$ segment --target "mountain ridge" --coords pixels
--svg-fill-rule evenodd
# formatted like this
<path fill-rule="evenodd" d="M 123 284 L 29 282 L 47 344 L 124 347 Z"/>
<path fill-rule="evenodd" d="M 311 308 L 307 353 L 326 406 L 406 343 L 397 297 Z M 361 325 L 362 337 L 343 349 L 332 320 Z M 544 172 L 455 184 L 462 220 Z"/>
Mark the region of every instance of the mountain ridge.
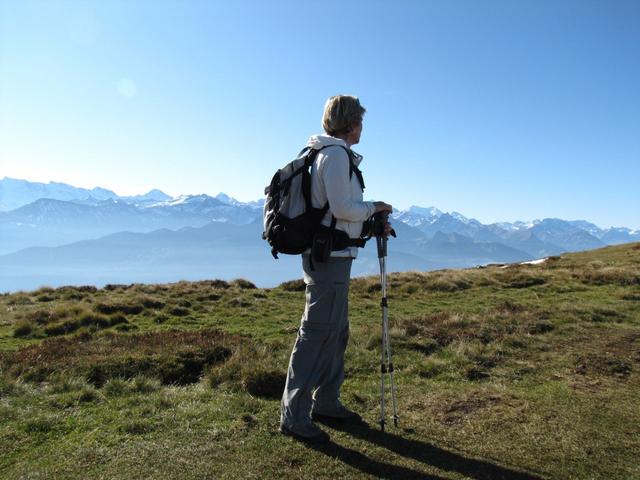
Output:
<path fill-rule="evenodd" d="M 144 195 L 120 197 L 105 189 L 97 189 L 98 195 L 116 195 L 101 199 L 90 196 L 68 200 L 41 198 L 12 210 L 0 212 L 0 267 L 4 271 L 0 277 L 0 289 L 28 288 L 43 284 L 100 282 L 95 272 L 109 272 L 118 264 L 118 281 L 133 281 L 143 278 L 153 282 L 161 278 L 168 281 L 184 275 L 190 279 L 197 279 L 196 271 L 205 277 L 220 271 L 222 276 L 259 275 L 258 283 L 296 278 L 299 268 L 298 262 L 287 260 L 274 265 L 262 236 L 262 201 L 241 202 L 222 192 L 213 197 L 205 194 L 171 197 L 156 189 Z M 549 218 L 524 222 L 500 222 L 487 225 L 456 212 L 445 212 L 435 207 L 412 206 L 406 210 L 394 210 L 392 220 L 399 236 L 390 242 L 390 264 L 396 271 L 459 268 L 497 263 L 511 263 L 640 240 L 640 233 L 627 228 L 602 229 L 589 221 Z M 373 274 L 378 267 L 374 249 L 370 247 L 362 252 L 353 269 L 362 274 Z M 54 189 L 69 197 L 68 184 L 54 184 Z M 76 196 L 87 195 L 88 189 L 76 189 Z M 37 184 L 34 191 L 40 191 L 42 184 Z M 163 271 L 163 277 L 152 276 Z"/>

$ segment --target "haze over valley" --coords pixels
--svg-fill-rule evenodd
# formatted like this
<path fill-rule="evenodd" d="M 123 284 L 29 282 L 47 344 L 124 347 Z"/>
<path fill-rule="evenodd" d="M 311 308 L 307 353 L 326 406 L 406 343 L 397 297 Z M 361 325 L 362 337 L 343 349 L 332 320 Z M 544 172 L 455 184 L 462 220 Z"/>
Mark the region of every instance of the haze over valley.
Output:
<path fill-rule="evenodd" d="M 100 286 L 110 283 L 157 283 L 214 278 L 226 279 L 245 278 L 263 287 L 272 287 L 284 281 L 300 277 L 299 257 L 283 255 L 277 261 L 271 257 L 268 246 L 262 239 L 262 200 L 243 203 L 222 192 L 218 196 L 186 195 L 174 198 L 156 189 L 142 195 L 123 197 L 103 188 L 84 189 L 61 183 L 38 183 L 4 177 L 0 182 L 0 292 L 70 284 L 88 284 Z M 497 263 L 511 263 L 640 240 L 640 232 L 625 227 L 602 228 L 584 220 L 548 219 L 485 224 L 456 212 L 445 212 L 433 207 L 413 206 L 405 210 L 396 210 L 391 217 L 399 238 L 389 241 L 389 271 L 431 270 L 447 268 L 460 268 Z M 374 242 L 370 242 L 353 265 L 354 276 L 373 274 L 379 270 Z"/>

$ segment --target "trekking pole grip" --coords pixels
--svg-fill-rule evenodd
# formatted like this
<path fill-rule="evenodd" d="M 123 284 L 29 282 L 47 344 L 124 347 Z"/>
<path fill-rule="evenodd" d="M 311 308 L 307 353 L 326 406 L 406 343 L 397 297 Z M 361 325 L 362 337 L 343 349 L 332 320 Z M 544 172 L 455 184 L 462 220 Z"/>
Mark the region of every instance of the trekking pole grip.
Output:
<path fill-rule="evenodd" d="M 378 258 L 387 257 L 387 243 L 388 239 L 385 233 L 385 228 L 388 223 L 389 211 L 381 211 L 373 214 L 373 233 L 376 237 L 378 249 Z M 396 236 L 395 230 L 391 229 L 390 233 L 393 237 L 397 237 Z"/>

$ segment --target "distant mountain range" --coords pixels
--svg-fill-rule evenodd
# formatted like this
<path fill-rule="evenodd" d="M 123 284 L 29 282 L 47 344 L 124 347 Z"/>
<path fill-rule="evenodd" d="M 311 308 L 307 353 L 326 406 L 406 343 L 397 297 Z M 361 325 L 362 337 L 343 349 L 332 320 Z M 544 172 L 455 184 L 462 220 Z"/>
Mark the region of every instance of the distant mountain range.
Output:
<path fill-rule="evenodd" d="M 74 187 L 56 182 L 49 191 L 46 184 L 32 184 L 26 180 L 0 179 L 0 205 L 20 205 L 11 211 L 0 211 L 0 255 L 33 246 L 58 246 L 82 240 L 93 239 L 123 231 L 146 233 L 165 228 L 173 230 L 185 227 L 199 227 L 211 222 L 227 222 L 242 225 L 255 221 L 261 214 L 261 202 L 242 203 L 222 193 L 216 197 L 204 195 L 189 195 L 173 198 L 156 189 L 144 195 L 129 197 L 121 197 L 105 189 L 76 189 L 74 198 Z M 34 195 L 46 195 L 34 200 Z M 9 196 L 23 199 L 19 202 Z"/>
<path fill-rule="evenodd" d="M 282 281 L 300 277 L 299 258 L 282 255 L 279 261 L 272 260 L 266 243 L 260 239 L 263 200 L 242 203 L 223 193 L 213 197 L 206 195 L 187 195 L 173 198 L 156 189 L 144 195 L 121 197 L 103 188 L 83 189 L 60 183 L 45 184 L 5 178 L 0 181 L 0 291 L 36 288 L 41 285 L 167 282 L 188 279 L 245 277 L 263 286 L 272 286 Z M 602 229 L 584 220 L 571 221 L 551 219 L 485 225 L 456 212 L 444 213 L 437 208 L 413 207 L 403 211 L 395 211 L 392 216 L 399 237 L 389 242 L 389 271 L 424 270 L 524 261 L 565 252 L 598 248 L 606 245 L 640 241 L 640 232 L 623 227 Z M 370 243 L 354 264 L 354 275 L 373 274 L 378 268 L 374 242 Z"/>
<path fill-rule="evenodd" d="M 393 218 L 416 228 L 431 237 L 439 232 L 459 234 L 479 242 L 497 242 L 524 251 L 534 256 L 539 257 L 556 254 L 567 251 L 576 251 L 597 248 L 610 244 L 626 243 L 640 240 L 640 232 L 625 228 L 616 228 L 602 229 L 593 224 L 583 220 L 573 221 L 551 218 L 526 222 L 519 221 L 514 223 L 504 222 L 485 225 L 474 219 L 468 219 L 458 212 L 444 213 L 435 208 L 412 207 L 407 210 L 393 213 Z"/>

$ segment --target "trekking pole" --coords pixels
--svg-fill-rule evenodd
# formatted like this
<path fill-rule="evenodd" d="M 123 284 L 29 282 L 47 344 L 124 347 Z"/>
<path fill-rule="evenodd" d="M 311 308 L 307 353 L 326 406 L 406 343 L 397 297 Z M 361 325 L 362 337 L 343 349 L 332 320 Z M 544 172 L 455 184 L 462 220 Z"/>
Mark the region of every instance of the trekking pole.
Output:
<path fill-rule="evenodd" d="M 396 395 L 394 379 L 394 370 L 392 360 L 389 330 L 387 294 L 387 276 L 386 267 L 387 245 L 387 238 L 384 233 L 384 228 L 387 223 L 388 216 L 388 212 L 379 212 L 374 218 L 374 230 L 376 238 L 380 268 L 380 276 L 382 295 L 381 305 L 382 311 L 382 338 L 381 361 L 381 411 L 380 422 L 381 430 L 384 431 L 386 422 L 385 417 L 385 374 L 389 373 L 392 402 L 394 427 L 398 425 L 398 419 L 396 401 Z M 392 229 L 390 233 L 395 237 L 395 231 Z"/>
<path fill-rule="evenodd" d="M 385 385 L 386 361 L 385 357 L 386 347 L 386 320 L 385 322 L 387 305 L 386 292 L 386 271 L 385 258 L 383 252 L 386 245 L 386 241 L 383 242 L 383 237 L 377 235 L 376 240 L 378 252 L 378 256 L 380 267 L 380 278 L 382 294 L 381 306 L 382 308 L 382 332 L 381 365 L 380 369 L 381 373 L 381 408 L 380 421 L 379 421 L 381 429 L 384 433 L 385 427 Z"/>

